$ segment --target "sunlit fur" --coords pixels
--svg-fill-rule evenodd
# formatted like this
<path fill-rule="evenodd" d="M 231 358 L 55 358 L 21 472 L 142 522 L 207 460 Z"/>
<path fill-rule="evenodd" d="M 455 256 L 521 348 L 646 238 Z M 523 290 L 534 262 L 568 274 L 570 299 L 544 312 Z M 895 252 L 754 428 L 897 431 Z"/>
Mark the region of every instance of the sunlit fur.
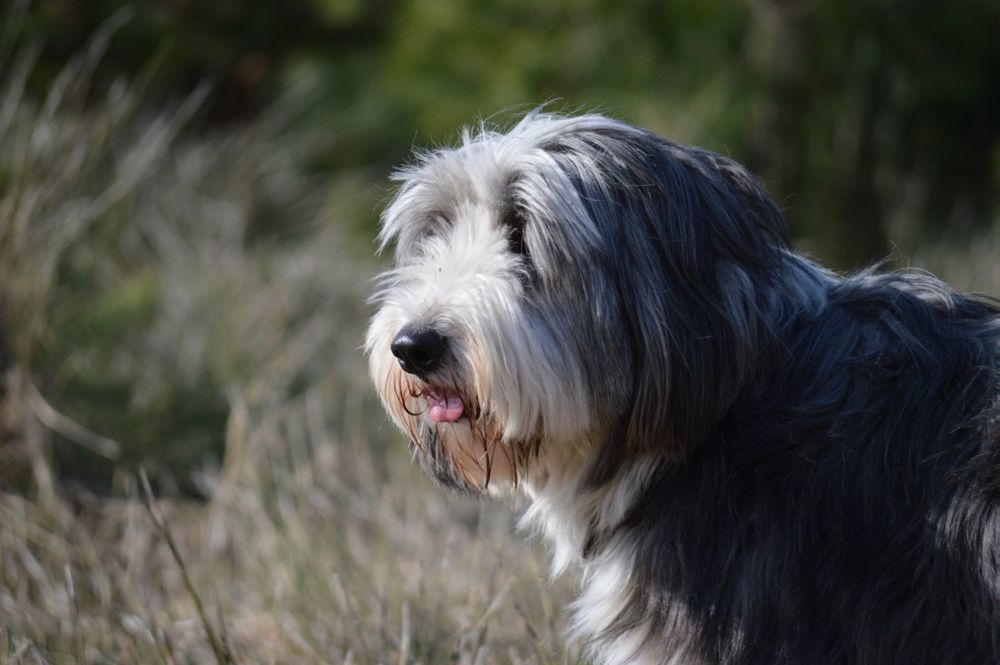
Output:
<path fill-rule="evenodd" d="M 554 573 L 575 565 L 582 576 L 570 626 L 603 663 L 1000 663 L 1000 399 L 997 395 L 1000 318 L 994 301 L 957 293 L 929 275 L 864 273 L 839 278 L 788 248 L 782 216 L 759 183 L 734 161 L 601 116 L 563 117 L 533 112 L 505 133 L 482 127 L 465 133 L 459 146 L 423 154 L 395 174 L 400 188 L 383 214 L 380 246 L 395 245 L 395 265 L 382 276 L 366 344 L 373 379 L 390 416 L 408 438 L 416 460 L 446 487 L 476 494 L 522 493 L 529 501 L 522 521 L 552 544 Z M 402 370 L 388 347 L 401 327 L 430 326 L 449 340 L 443 367 L 420 379 Z M 428 390 L 461 395 L 466 418 L 434 424 L 424 413 Z"/>

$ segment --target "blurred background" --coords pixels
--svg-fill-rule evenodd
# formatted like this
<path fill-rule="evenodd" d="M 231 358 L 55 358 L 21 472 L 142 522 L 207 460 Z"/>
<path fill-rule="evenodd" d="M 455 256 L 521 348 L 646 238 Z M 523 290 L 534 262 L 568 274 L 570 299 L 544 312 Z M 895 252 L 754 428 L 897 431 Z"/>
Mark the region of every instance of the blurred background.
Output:
<path fill-rule="evenodd" d="M 599 111 L 732 156 L 759 175 L 788 217 L 796 246 L 842 272 L 884 259 L 888 267 L 929 269 L 964 291 L 1000 292 L 1000 5 L 994 2 L 764 0 L 677 2 L 386 0 L 146 0 L 19 0 L 0 8 L 0 662 L 576 662 L 580 649 L 566 642 L 561 609 L 573 580 L 547 581 L 543 548 L 514 532 L 511 508 L 444 497 L 410 466 L 402 439 L 388 426 L 369 387 L 360 348 L 371 276 L 379 269 L 372 242 L 380 208 L 391 194 L 386 176 L 414 147 L 453 143 L 461 126 L 481 118 L 503 125 L 542 103 L 555 112 Z"/>

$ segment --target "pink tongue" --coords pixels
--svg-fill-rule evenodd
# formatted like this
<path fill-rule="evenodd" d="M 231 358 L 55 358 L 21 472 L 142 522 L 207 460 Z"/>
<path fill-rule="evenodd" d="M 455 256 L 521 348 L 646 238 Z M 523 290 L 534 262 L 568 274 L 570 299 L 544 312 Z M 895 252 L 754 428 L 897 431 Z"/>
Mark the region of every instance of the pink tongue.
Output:
<path fill-rule="evenodd" d="M 433 393 L 429 393 L 425 395 L 428 406 L 428 414 L 431 420 L 438 423 L 447 422 L 454 422 L 460 419 L 464 412 L 464 404 L 459 396 L 452 394 L 443 396 Z"/>

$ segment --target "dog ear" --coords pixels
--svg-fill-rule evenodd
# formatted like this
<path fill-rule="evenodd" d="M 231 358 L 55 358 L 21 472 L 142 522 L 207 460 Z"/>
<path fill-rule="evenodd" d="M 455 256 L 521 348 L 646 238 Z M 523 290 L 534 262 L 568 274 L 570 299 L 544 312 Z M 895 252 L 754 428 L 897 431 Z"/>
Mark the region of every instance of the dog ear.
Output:
<path fill-rule="evenodd" d="M 637 212 L 645 216 L 646 244 L 635 252 L 644 256 L 646 266 L 623 285 L 629 291 L 624 319 L 632 341 L 635 391 L 627 438 L 633 449 L 657 448 L 679 457 L 699 442 L 732 405 L 761 362 L 769 329 L 767 312 L 786 245 L 784 220 L 762 186 L 737 163 L 703 151 L 660 142 L 651 178 L 659 180 L 659 187 L 643 189 L 646 200 Z"/>
<path fill-rule="evenodd" d="M 584 200 L 608 199 L 601 225 L 610 248 L 607 257 L 619 297 L 620 315 L 631 351 L 632 399 L 619 429 L 630 455 L 652 452 L 679 458 L 698 443 L 731 406 L 760 363 L 768 332 L 768 313 L 786 247 L 784 219 L 761 185 L 737 163 L 702 150 L 674 144 L 637 129 L 614 140 L 602 136 L 600 148 L 601 191 L 583 192 Z"/>

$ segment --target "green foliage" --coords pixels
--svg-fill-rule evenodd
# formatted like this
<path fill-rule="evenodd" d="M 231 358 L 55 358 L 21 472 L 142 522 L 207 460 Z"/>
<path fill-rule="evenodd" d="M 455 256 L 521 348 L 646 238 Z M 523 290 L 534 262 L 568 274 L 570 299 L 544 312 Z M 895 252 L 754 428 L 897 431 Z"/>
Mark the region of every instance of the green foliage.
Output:
<path fill-rule="evenodd" d="M 891 246 L 905 252 L 955 232 L 967 238 L 996 222 L 1000 126 L 993 111 L 1000 105 L 1000 43 L 995 39 L 996 13 L 990 2 L 975 1 L 953 8 L 924 0 L 903 4 L 886 0 L 806 3 L 646 2 L 502 0 L 494 3 L 325 0 L 295 3 L 259 3 L 246 0 L 132 3 L 122 0 L 67 4 L 41 0 L 32 5 L 30 29 L 49 43 L 43 62 L 54 63 L 82 45 L 95 26 L 115 9 L 128 6 L 134 17 L 116 36 L 100 72 L 102 80 L 155 58 L 159 65 L 150 93 L 161 98 L 207 78 L 216 85 L 206 116 L 216 122 L 255 115 L 267 99 L 280 98 L 291 115 L 305 163 L 322 171 L 368 168 L 376 180 L 404 156 L 411 143 L 448 142 L 458 127 L 477 118 L 506 117 L 544 103 L 558 109 L 599 109 L 685 140 L 733 154 L 761 174 L 790 217 L 795 235 L 811 250 L 837 266 L 848 267 L 886 256 Z"/>

